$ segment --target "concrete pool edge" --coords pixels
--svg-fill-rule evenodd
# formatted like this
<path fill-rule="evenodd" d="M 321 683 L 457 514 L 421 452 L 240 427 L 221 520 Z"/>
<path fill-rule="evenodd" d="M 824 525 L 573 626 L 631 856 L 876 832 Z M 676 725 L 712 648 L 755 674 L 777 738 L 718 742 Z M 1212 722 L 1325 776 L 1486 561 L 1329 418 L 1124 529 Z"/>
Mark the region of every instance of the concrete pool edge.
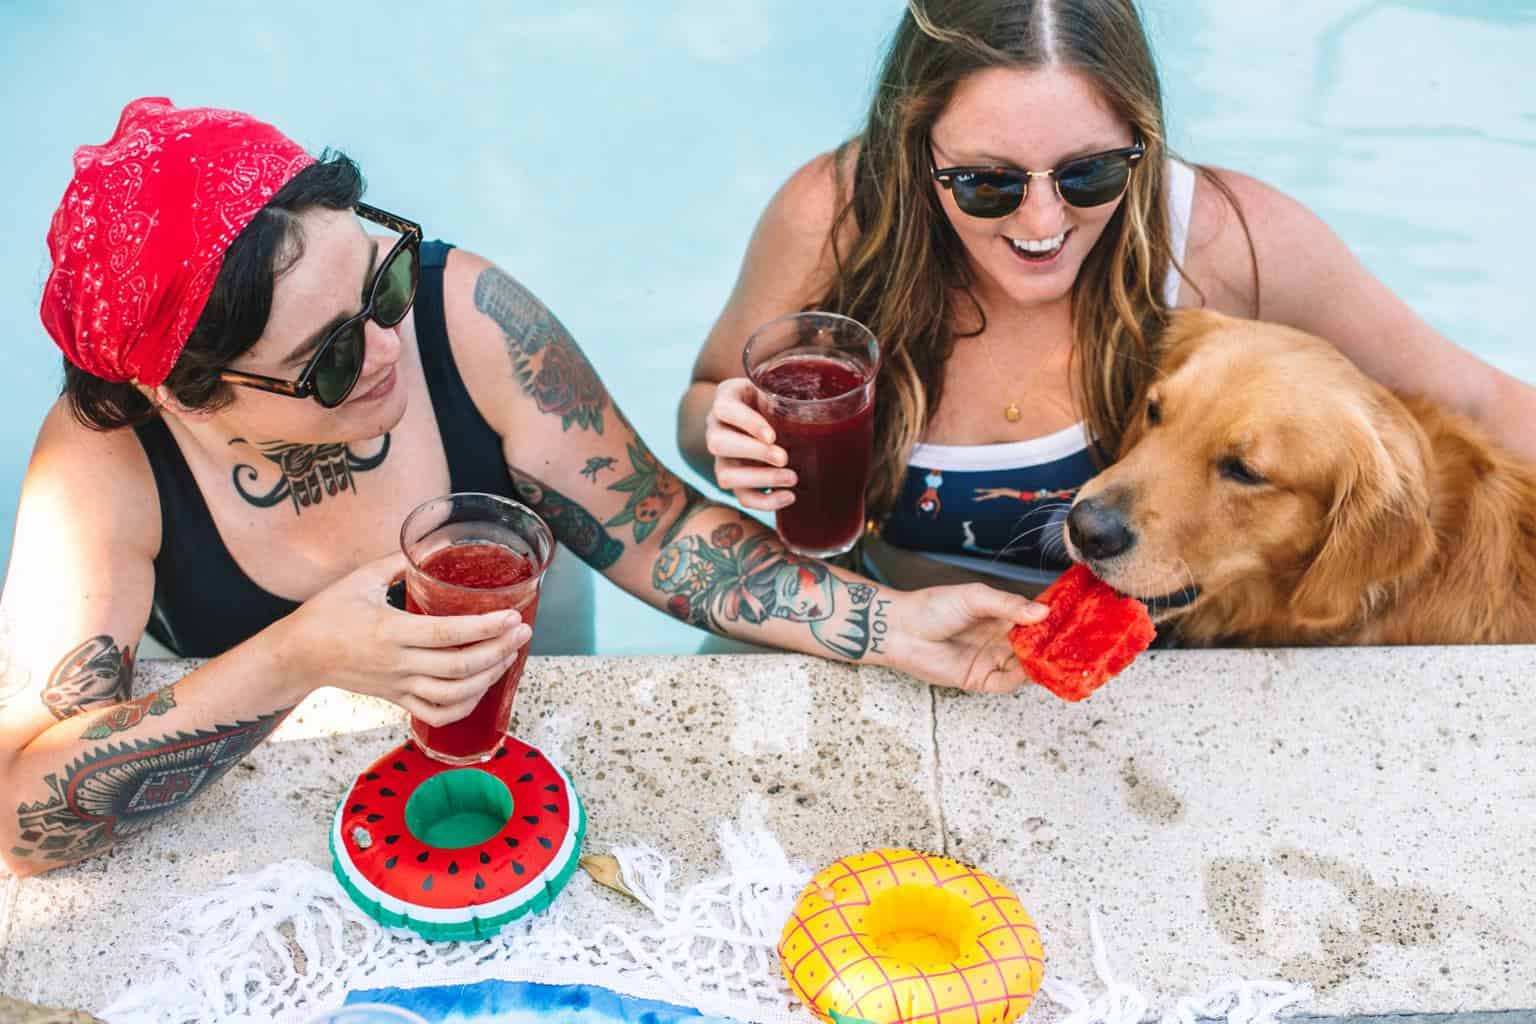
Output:
<path fill-rule="evenodd" d="M 1112 964 L 1162 1008 L 1229 975 L 1311 981 L 1320 989 L 1300 1019 L 1437 1024 L 1436 1012 L 1459 1024 L 1512 1024 L 1536 1002 L 1536 983 L 1514 967 L 1536 957 L 1536 875 L 1515 828 L 1536 810 L 1536 712 L 1520 699 L 1536 662 L 1536 648 L 1404 648 L 1325 651 L 1153 651 L 1088 702 L 1070 706 L 1034 690 L 1008 699 L 929 692 L 895 674 L 786 655 L 531 659 L 515 731 L 565 762 L 593 811 L 588 853 L 638 839 L 670 854 L 686 878 L 715 870 L 714 824 L 725 819 L 767 827 L 794 857 L 816 864 L 880 843 L 935 848 L 980 864 L 1014 886 L 1041 924 L 1052 974 L 1096 992 L 1083 913 L 1091 905 L 1102 915 Z M 286 855 L 323 863 L 324 830 L 309 820 L 332 809 L 339 783 L 401 734 L 401 715 L 384 703 L 325 690 L 306 702 L 264 747 L 210 793 L 226 810 L 171 819 L 107 857 L 22 882 L 0 961 L 0 992 L 62 1005 L 99 1006 L 129 978 L 167 902 Z M 572 914 L 595 925 L 622 910 L 588 887 L 573 886 Z M 144 661 L 142 686 L 164 685 L 196 663 Z M 233 840 L 250 828 L 272 838 L 260 850 Z M 1055 1020 L 1055 1008 L 1041 1002 L 1029 1019 Z"/>

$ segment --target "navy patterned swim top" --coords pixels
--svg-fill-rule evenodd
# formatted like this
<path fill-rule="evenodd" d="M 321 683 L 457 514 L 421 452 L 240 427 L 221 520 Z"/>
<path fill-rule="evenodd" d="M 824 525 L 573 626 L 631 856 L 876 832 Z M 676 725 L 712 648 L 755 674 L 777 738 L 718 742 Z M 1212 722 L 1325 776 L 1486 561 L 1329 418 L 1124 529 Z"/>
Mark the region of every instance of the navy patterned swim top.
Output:
<path fill-rule="evenodd" d="M 1077 489 L 1098 473 L 1085 424 L 1080 423 L 1048 436 L 1017 442 L 967 446 L 915 445 L 902 491 L 881 532 L 887 542 L 975 572 L 1046 585 L 1070 565 L 1062 535 L 1062 525 Z M 1196 175 L 1190 166 L 1170 159 L 1167 174 L 1172 251 L 1175 262 L 1183 259 Z M 1164 281 L 1164 301 L 1172 308 L 1177 302 L 1182 277 L 1171 266 Z"/>
<path fill-rule="evenodd" d="M 1062 538 L 1062 524 L 1077 489 L 1098 471 L 1081 424 L 1044 437 L 1020 442 L 971 446 L 916 445 L 902 492 L 882 531 L 887 542 L 973 571 L 1045 584 L 1070 565 Z"/>

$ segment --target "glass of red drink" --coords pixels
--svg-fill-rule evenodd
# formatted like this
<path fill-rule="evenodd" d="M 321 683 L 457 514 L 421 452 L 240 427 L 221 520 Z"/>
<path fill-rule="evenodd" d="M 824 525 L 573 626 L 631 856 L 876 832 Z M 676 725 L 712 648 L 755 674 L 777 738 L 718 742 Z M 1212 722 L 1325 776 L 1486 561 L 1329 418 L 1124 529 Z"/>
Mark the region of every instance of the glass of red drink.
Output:
<path fill-rule="evenodd" d="M 406 518 L 401 531 L 401 546 L 407 558 L 406 609 L 411 613 L 434 615 L 464 615 L 516 608 L 531 629 L 535 623 L 541 582 L 554 552 L 554 540 L 544 520 L 526 506 L 492 494 L 456 493 L 422 503 Z M 487 690 L 468 717 L 439 727 L 411 717 L 412 736 L 425 754 L 441 762 L 456 765 L 477 764 L 491 758 L 508 730 L 513 699 L 528 655 L 526 644 L 502 677 Z"/>
<path fill-rule="evenodd" d="M 871 469 L 874 385 L 881 355 L 874 333 L 856 320 L 832 313 L 806 312 L 779 317 L 759 327 L 749 338 L 744 353 L 745 372 L 755 387 L 758 408 L 769 422 L 798 479 L 794 503 L 776 513 L 777 529 L 785 545 L 798 554 L 822 558 L 850 551 L 862 533 L 865 517 L 865 493 Z"/>

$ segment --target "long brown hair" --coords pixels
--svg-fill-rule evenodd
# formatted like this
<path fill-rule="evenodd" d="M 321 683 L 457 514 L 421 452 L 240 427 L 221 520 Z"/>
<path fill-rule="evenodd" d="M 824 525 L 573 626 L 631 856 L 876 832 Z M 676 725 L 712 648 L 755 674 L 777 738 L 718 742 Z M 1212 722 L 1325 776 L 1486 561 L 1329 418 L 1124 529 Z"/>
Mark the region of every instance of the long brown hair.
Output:
<path fill-rule="evenodd" d="M 866 127 L 836 153 L 840 194 L 847 194 L 847 147 L 856 146 L 850 197 L 833 222 L 832 238 L 844 237 L 850 216 L 858 231 L 847 252 L 834 242 L 835 277 L 815 307 L 843 313 L 871 326 L 884 350 L 875 411 L 875 465 L 869 490 L 870 514 L 883 517 L 898 497 L 909 455 L 942 398 L 943 367 L 953 348 L 959 302 L 985 323 L 962 246 L 933 191 L 928 154 L 928 133 L 961 79 L 989 67 L 1036 68 L 1056 63 L 1087 74 L 1111 108 L 1136 130 L 1147 152 L 1134 171 L 1124 200 L 1080 270 L 1072 297 L 1077 398 L 1101 452 L 1114 453 L 1133 401 L 1152 373 L 1154 340 L 1167 312 L 1160 287 L 1172 260 L 1165 186 L 1166 145 L 1160 84 L 1134 0 L 911 0 L 885 57 Z"/>

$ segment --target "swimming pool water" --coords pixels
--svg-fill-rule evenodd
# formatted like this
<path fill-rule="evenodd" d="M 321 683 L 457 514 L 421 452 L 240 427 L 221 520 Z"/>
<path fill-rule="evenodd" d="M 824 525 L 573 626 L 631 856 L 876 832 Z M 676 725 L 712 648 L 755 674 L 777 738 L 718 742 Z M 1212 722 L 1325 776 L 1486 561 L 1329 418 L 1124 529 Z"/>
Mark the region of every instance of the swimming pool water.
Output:
<path fill-rule="evenodd" d="M 179 104 L 236 107 L 272 121 L 307 148 L 340 147 L 362 163 L 372 201 L 423 222 L 426 231 L 492 258 L 536 291 L 581 341 L 621 407 L 663 459 L 682 472 L 674 441 L 674 411 L 695 352 L 727 295 L 756 216 L 790 170 L 858 128 L 881 46 L 902 8 L 896 0 L 692 0 L 534 5 L 480 2 L 321 4 L 271 0 L 259 10 L 158 0 L 119 5 L 0 3 L 0 47 L 7 146 L 0 153 L 7 246 L 0 253 L 0 324 L 9 360 L 0 381 L 0 561 L 8 556 L 17 494 L 38 423 L 59 389 L 59 359 L 35 313 L 47 266 L 44 230 L 68 178 L 73 147 L 106 140 L 126 99 L 165 94 Z M 1536 348 L 1527 337 L 1536 316 L 1529 244 L 1536 222 L 1536 3 L 1526 0 L 1143 0 L 1164 81 L 1171 139 L 1186 158 L 1242 169 L 1284 189 L 1318 212 L 1390 286 L 1447 335 L 1517 376 L 1536 382 Z M 599 581 L 595 648 L 602 654 L 672 653 L 696 650 L 700 635 Z"/>

